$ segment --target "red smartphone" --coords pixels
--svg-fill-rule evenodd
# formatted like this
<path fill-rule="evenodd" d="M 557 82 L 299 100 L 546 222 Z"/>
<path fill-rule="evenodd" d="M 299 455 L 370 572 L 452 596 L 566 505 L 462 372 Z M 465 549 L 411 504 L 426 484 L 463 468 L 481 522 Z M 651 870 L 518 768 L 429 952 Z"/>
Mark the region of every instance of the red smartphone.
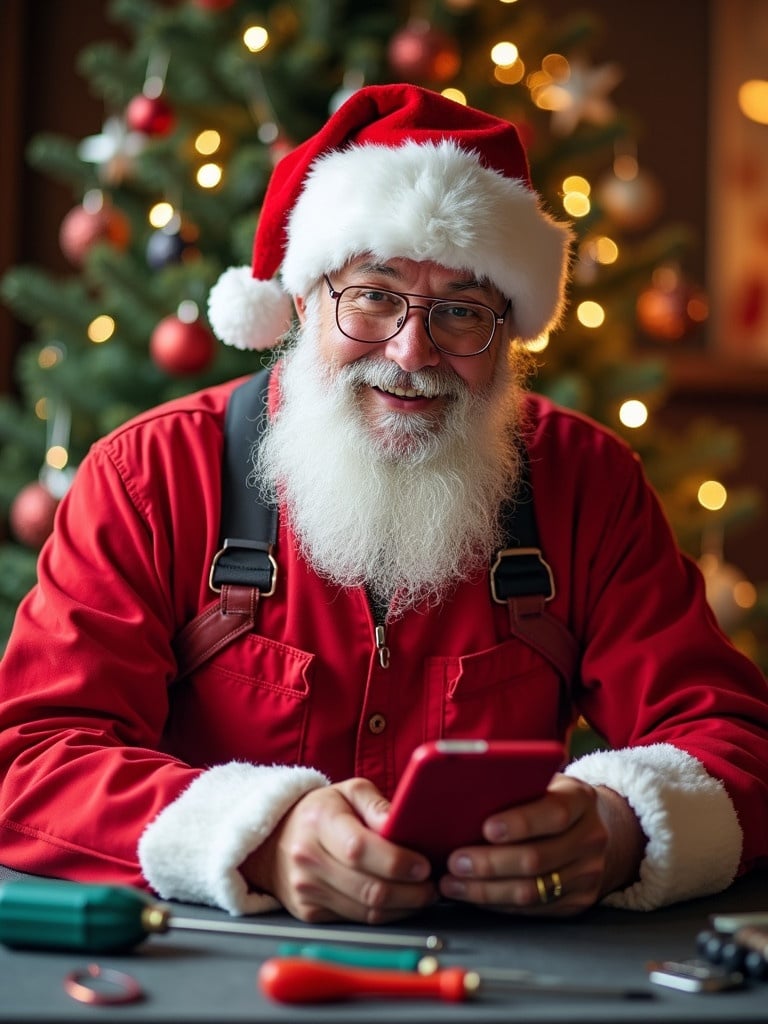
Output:
<path fill-rule="evenodd" d="M 483 843 L 482 824 L 490 815 L 514 805 L 530 801 L 543 794 L 552 777 L 564 764 L 566 756 L 564 746 L 556 741 L 439 740 L 422 744 L 414 750 L 393 796 L 389 815 L 381 834 L 391 841 L 422 853 L 431 860 L 435 868 L 440 868 L 451 852 L 458 847 Z"/>

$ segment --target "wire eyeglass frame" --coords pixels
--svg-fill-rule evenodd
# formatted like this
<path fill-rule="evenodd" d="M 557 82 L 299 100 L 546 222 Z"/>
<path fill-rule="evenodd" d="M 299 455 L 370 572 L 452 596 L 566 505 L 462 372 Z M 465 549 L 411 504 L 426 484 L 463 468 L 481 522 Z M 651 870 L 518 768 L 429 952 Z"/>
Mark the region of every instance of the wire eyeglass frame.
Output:
<path fill-rule="evenodd" d="M 503 324 L 511 307 L 511 300 L 508 300 L 502 314 L 485 304 L 471 300 L 454 300 L 424 295 L 417 293 L 404 293 L 392 289 L 369 285 L 348 285 L 337 292 L 326 273 L 323 277 L 328 288 L 330 297 L 335 301 L 335 317 L 337 327 L 346 338 L 365 344 L 382 344 L 397 336 L 402 330 L 407 322 L 412 309 L 427 310 L 423 320 L 426 331 L 433 345 L 441 352 L 459 358 L 467 358 L 481 354 L 489 348 L 496 334 L 498 327 Z M 340 302 L 345 292 L 352 291 L 368 291 L 393 296 L 405 302 L 405 312 L 396 320 L 396 329 L 383 338 L 374 340 L 356 337 L 342 326 L 339 309 Z M 436 307 L 458 307 L 472 307 L 487 312 L 491 315 L 490 334 L 483 346 L 470 352 L 461 352 L 455 351 L 438 342 L 432 333 L 432 314 Z M 421 303 L 411 303 L 411 299 L 427 300 L 428 305 Z"/>

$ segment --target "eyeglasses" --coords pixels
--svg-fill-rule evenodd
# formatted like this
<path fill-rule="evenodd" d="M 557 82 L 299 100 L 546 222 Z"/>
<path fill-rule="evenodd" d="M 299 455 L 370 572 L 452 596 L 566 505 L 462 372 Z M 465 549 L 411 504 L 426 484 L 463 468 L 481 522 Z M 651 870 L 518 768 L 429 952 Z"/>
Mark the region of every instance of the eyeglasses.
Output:
<path fill-rule="evenodd" d="M 447 300 L 411 293 L 401 293 L 369 285 L 350 285 L 336 292 L 327 275 L 323 275 L 331 297 L 336 303 L 336 322 L 339 329 L 346 337 L 359 342 L 370 344 L 384 343 L 394 337 L 402 330 L 412 309 L 425 310 L 424 323 L 429 338 L 438 350 L 454 356 L 467 357 L 480 354 L 490 346 L 498 326 L 503 324 L 511 305 L 510 300 L 501 314 L 480 302 Z M 410 299 L 422 299 L 421 303 L 412 303 Z"/>

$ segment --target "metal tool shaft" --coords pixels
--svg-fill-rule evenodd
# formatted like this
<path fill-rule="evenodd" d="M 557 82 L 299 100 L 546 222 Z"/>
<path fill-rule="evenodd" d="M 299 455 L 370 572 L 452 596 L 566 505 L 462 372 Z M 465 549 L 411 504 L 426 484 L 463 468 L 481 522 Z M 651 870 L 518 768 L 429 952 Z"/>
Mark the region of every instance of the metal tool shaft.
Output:
<path fill-rule="evenodd" d="M 480 991 L 489 993 L 528 992 L 568 996 L 618 998 L 623 999 L 653 999 L 653 993 L 646 989 L 636 989 L 617 986 L 575 982 L 571 982 L 559 977 L 544 975 L 513 969 L 479 967 L 474 969 L 480 978 Z"/>
<path fill-rule="evenodd" d="M 379 930 L 349 930 L 329 928 L 315 928 L 299 925 L 295 926 L 248 922 L 215 921 L 201 918 L 189 918 L 170 915 L 165 928 L 156 930 L 177 930 L 200 931 L 247 936 L 282 939 L 303 942 L 318 941 L 395 948 L 424 949 L 434 951 L 444 948 L 444 941 L 437 935 L 413 935 L 383 932 Z"/>

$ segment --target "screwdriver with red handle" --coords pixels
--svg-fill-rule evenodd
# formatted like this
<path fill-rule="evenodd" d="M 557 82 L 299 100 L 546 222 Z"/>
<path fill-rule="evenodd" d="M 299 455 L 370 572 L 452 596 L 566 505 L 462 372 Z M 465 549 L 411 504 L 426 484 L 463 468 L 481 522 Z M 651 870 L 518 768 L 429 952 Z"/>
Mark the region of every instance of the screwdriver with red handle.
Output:
<path fill-rule="evenodd" d="M 372 969 L 350 966 L 303 957 L 272 957 L 263 963 L 258 972 L 258 980 L 262 993 L 277 1001 L 296 1004 L 343 1001 L 353 999 L 396 998 L 433 999 L 451 1002 L 459 1002 L 487 995 L 534 993 L 558 995 L 626 999 L 652 999 L 655 995 L 649 990 L 603 985 L 573 983 L 557 978 L 526 976 L 524 972 L 495 969 L 469 969 L 458 966 L 441 967 L 428 974 L 392 969 Z"/>
<path fill-rule="evenodd" d="M 258 974 L 259 985 L 263 993 L 273 999 L 285 1003 L 303 1003 L 332 1002 L 364 997 L 371 998 L 384 997 L 430 999 L 458 1002 L 469 998 L 472 981 L 467 985 L 467 978 L 474 973 L 458 967 L 443 968 L 429 975 L 394 969 L 371 969 L 345 966 L 301 957 L 273 957 L 261 964 Z"/>

